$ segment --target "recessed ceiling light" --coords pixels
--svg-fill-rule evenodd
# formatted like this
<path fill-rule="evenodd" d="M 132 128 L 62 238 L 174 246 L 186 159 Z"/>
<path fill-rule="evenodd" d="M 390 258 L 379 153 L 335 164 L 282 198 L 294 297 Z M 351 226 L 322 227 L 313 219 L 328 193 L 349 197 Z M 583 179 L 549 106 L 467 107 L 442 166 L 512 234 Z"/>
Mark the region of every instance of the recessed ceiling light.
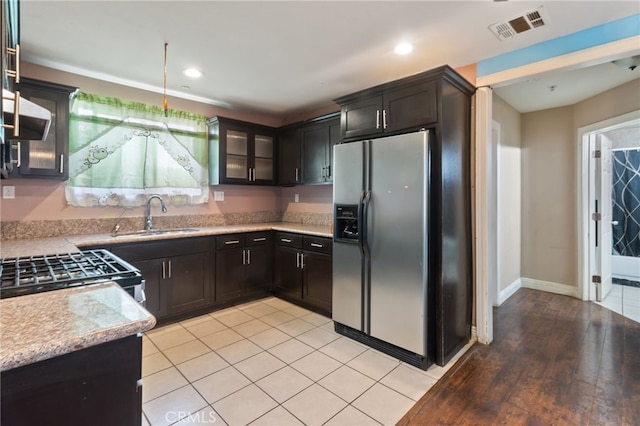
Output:
<path fill-rule="evenodd" d="M 394 47 L 394 52 L 399 55 L 405 55 L 412 52 L 413 50 L 413 45 L 410 43 L 406 42 L 402 42 L 398 44 Z"/>
<path fill-rule="evenodd" d="M 202 76 L 202 72 L 199 70 L 195 68 L 189 68 L 184 70 L 184 74 L 189 77 L 194 78 L 198 78 Z"/>

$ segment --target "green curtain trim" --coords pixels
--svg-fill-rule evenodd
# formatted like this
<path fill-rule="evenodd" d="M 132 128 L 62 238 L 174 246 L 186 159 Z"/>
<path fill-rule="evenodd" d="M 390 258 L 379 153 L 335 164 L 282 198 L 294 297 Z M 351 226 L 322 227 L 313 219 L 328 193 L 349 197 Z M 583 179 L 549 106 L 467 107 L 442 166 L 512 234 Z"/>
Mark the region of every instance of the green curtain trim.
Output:
<path fill-rule="evenodd" d="M 161 107 L 153 105 L 148 105 L 140 102 L 130 101 L 124 101 L 117 98 L 101 96 L 96 94 L 92 94 L 84 92 L 78 92 L 74 99 L 110 106 L 122 109 L 127 109 L 149 113 L 164 115 L 164 111 Z M 203 115 L 172 109 L 168 109 L 168 115 L 171 117 L 206 122 L 207 118 Z"/>
<path fill-rule="evenodd" d="M 117 120 L 108 118 L 84 115 L 80 115 L 72 112 L 70 115 L 70 120 L 74 120 L 92 123 L 102 125 L 107 125 L 114 128 L 124 122 L 124 120 Z M 206 131 L 198 132 L 192 132 L 185 130 L 172 128 L 169 123 L 169 129 L 172 134 L 201 138 L 206 140 L 207 133 Z M 146 128 L 143 125 L 135 123 L 129 123 L 129 127 Z M 96 136 L 101 137 L 101 134 Z M 109 131 L 110 129 L 105 130 Z"/>

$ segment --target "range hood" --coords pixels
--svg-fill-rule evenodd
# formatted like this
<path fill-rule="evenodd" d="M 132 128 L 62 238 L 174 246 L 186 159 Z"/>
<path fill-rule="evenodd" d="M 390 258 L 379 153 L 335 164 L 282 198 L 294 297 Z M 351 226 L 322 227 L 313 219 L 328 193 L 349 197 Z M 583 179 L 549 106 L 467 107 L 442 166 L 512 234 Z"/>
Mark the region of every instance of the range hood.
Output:
<path fill-rule="evenodd" d="M 18 136 L 14 136 L 14 131 L 8 128 L 5 132 L 5 139 L 9 140 L 13 139 L 26 140 L 45 140 L 48 134 L 52 118 L 51 112 L 45 108 L 37 104 L 22 97 L 19 97 L 18 108 L 18 124 L 19 131 Z M 15 94 L 3 88 L 2 94 L 3 96 L 3 117 L 5 125 L 15 123 Z"/>

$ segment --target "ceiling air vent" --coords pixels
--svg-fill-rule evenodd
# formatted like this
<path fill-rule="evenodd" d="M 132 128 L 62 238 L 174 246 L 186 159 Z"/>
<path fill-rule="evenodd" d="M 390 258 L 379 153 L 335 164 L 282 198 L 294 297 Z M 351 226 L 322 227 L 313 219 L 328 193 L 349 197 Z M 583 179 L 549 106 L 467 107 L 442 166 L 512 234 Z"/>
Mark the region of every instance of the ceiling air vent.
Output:
<path fill-rule="evenodd" d="M 490 31 L 501 41 L 512 38 L 530 30 L 543 27 L 549 24 L 549 19 L 542 5 L 536 9 L 515 17 L 506 21 L 493 24 L 489 26 Z"/>

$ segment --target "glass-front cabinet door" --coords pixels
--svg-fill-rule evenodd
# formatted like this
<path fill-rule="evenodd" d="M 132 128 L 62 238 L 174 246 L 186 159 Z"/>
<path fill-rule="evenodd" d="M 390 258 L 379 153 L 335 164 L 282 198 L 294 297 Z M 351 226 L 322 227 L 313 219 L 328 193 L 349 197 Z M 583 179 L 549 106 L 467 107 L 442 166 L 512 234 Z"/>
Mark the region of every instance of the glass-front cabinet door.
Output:
<path fill-rule="evenodd" d="M 248 133 L 234 130 L 227 130 L 225 135 L 226 139 L 226 177 L 230 179 L 248 179 Z"/>
<path fill-rule="evenodd" d="M 270 182 L 274 182 L 274 140 L 273 136 L 269 136 L 256 134 L 254 138 L 254 163 L 253 180 L 256 182 L 261 181 Z"/>
<path fill-rule="evenodd" d="M 274 185 L 276 180 L 275 171 L 275 129 L 268 127 L 221 117 L 213 117 L 207 121 L 209 128 L 209 170 L 210 184 L 245 184 Z"/>

